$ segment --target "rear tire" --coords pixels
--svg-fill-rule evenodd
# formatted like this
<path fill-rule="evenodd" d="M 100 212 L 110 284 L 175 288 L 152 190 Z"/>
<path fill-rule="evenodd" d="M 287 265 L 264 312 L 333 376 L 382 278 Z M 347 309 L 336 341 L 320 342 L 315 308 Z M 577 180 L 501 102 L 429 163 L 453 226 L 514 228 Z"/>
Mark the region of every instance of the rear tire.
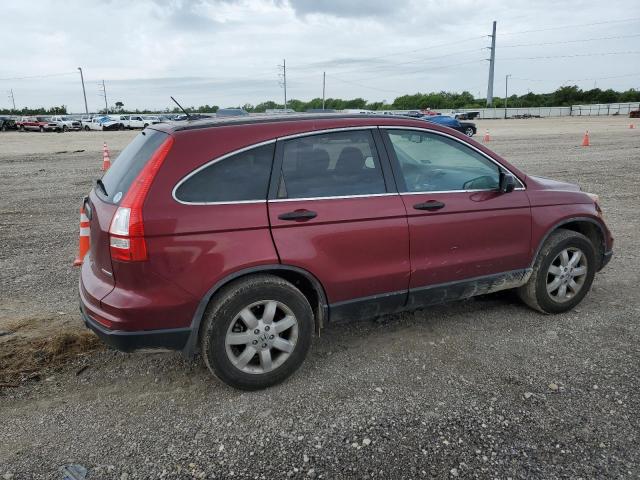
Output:
<path fill-rule="evenodd" d="M 475 133 L 472 127 L 467 127 L 464 132 L 468 137 L 472 137 Z"/>
<path fill-rule="evenodd" d="M 90 128 L 89 126 L 85 126 L 84 129 L 84 130 L 88 132 L 89 130 L 90 132 Z"/>
<path fill-rule="evenodd" d="M 292 284 L 278 277 L 264 274 L 240 279 L 224 287 L 214 298 L 207 309 L 200 334 L 202 355 L 209 370 L 222 381 L 233 387 L 245 390 L 257 390 L 278 384 L 295 372 L 305 359 L 311 344 L 314 321 L 313 312 L 305 296 Z"/>
<path fill-rule="evenodd" d="M 39 130 L 42 134 L 45 130 L 43 126 L 40 126 L 39 129 Z"/>
<path fill-rule="evenodd" d="M 571 310 L 580 303 L 590 289 L 593 282 L 596 270 L 596 251 L 590 240 L 585 236 L 577 232 L 563 229 L 558 229 L 551 234 L 545 242 L 536 259 L 531 276 L 526 284 L 516 290 L 522 301 L 530 307 L 543 313 L 561 313 Z"/>

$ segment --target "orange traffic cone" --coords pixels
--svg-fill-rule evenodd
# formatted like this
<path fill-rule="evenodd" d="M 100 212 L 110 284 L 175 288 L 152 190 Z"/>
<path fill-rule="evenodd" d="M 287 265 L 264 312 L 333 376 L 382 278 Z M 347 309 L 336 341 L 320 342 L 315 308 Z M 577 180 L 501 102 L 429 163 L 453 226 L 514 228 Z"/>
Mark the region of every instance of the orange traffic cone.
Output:
<path fill-rule="evenodd" d="M 484 135 L 483 138 L 483 142 L 489 142 L 491 139 L 488 130 L 486 130 Z"/>
<path fill-rule="evenodd" d="M 589 131 L 586 131 L 583 138 L 581 146 L 590 146 L 590 140 Z"/>
<path fill-rule="evenodd" d="M 631 123 L 629 125 L 629 129 L 635 129 L 635 124 Z"/>
<path fill-rule="evenodd" d="M 111 163 L 110 161 L 109 150 L 108 150 L 106 142 L 104 142 L 103 147 L 103 162 L 101 170 L 103 171 L 107 171 L 110 167 Z"/>
<path fill-rule="evenodd" d="M 80 210 L 80 222 L 79 245 L 79 249 L 78 254 L 73 264 L 74 266 L 78 266 L 82 265 L 84 258 L 90 247 L 90 240 L 89 233 L 90 229 L 89 225 L 89 221 L 85 213 L 84 204 Z"/>

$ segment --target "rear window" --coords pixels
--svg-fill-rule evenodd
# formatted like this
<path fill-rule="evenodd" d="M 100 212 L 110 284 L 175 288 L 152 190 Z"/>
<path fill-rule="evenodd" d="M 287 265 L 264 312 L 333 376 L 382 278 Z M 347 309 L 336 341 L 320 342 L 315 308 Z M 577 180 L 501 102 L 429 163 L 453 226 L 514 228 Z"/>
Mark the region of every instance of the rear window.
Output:
<path fill-rule="evenodd" d="M 132 183 L 144 166 L 150 159 L 154 153 L 168 136 L 166 133 L 153 130 L 146 130 L 136 136 L 132 142 L 125 148 L 115 160 L 103 177 L 102 181 L 108 194 L 106 199 L 114 203 L 118 203 L 126 193 Z M 96 189 L 101 198 L 105 198 L 104 193 L 100 189 Z"/>
<path fill-rule="evenodd" d="M 195 172 L 180 184 L 175 191 L 176 200 L 189 203 L 204 203 L 249 201 L 266 200 L 275 144 L 271 143 L 247 150 L 214 162 Z"/>

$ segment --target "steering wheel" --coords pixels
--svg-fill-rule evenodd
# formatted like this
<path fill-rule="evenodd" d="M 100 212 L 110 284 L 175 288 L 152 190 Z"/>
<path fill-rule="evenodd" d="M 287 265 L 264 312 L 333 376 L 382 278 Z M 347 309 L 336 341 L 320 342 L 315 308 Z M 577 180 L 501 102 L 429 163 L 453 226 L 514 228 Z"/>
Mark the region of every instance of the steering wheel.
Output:
<path fill-rule="evenodd" d="M 496 181 L 495 177 L 488 175 L 484 175 L 479 177 L 474 178 L 468 181 L 463 184 L 463 188 L 466 190 L 479 189 L 488 189 L 497 188 Z"/>

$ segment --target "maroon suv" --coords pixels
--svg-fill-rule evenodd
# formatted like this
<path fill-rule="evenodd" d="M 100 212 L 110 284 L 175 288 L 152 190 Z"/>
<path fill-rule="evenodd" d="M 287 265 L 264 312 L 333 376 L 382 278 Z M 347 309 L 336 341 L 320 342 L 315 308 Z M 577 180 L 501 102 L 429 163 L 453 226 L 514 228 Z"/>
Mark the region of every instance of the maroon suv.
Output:
<path fill-rule="evenodd" d="M 192 121 L 176 125 L 158 124 L 146 129 L 124 150 L 84 202 L 90 222 L 90 251 L 85 258 L 80 279 L 81 310 L 85 322 L 104 342 L 124 351 L 149 347 L 180 349 L 188 356 L 200 352 L 211 371 L 228 384 L 245 389 L 263 388 L 283 380 L 298 368 L 309 350 L 312 334 L 329 323 L 373 317 L 511 288 L 531 307 L 545 313 L 560 313 L 575 307 L 588 292 L 595 275 L 611 258 L 613 241 L 595 195 L 581 192 L 576 185 L 526 175 L 480 144 L 448 128 L 418 120 L 381 116 L 305 116 Z"/>

